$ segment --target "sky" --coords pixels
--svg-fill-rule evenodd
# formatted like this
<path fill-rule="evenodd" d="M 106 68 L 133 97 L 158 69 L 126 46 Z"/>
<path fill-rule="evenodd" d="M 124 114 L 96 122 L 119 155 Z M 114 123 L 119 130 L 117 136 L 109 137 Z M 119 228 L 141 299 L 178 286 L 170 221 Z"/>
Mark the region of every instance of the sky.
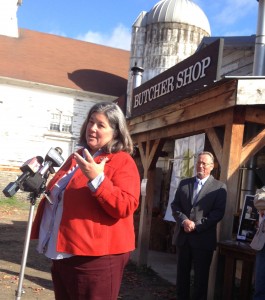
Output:
<path fill-rule="evenodd" d="M 23 0 L 21 6 L 17 9 L 18 27 L 81 40 L 113 47 L 128 50 L 130 49 L 131 29 L 134 22 L 142 11 L 150 11 L 155 4 L 159 2 L 158 0 L 73 0 L 67 1 L 63 0 Z M 211 31 L 211 36 L 234 36 L 251 35 L 256 33 L 259 3 L 257 0 L 193 0 L 204 12 L 209 20 Z"/>

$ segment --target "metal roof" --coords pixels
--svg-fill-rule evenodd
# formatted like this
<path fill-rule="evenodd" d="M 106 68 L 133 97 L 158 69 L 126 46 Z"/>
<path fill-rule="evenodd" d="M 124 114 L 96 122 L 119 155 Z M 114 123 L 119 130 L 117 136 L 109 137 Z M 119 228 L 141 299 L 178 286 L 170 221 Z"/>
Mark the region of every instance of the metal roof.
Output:
<path fill-rule="evenodd" d="M 255 47 L 255 42 L 256 36 L 254 35 L 250 35 L 252 36 L 227 36 L 221 37 L 223 36 L 215 37 L 204 37 L 201 42 L 197 49 L 197 51 L 198 51 L 208 45 L 221 38 L 224 39 L 224 47 L 227 48 L 251 48 Z"/>
<path fill-rule="evenodd" d="M 160 0 L 149 12 L 147 18 L 147 24 L 157 23 L 164 22 L 171 22 L 182 23 L 196 26 L 204 30 L 208 33 L 211 34 L 210 25 L 207 17 L 201 8 L 191 0 Z"/>

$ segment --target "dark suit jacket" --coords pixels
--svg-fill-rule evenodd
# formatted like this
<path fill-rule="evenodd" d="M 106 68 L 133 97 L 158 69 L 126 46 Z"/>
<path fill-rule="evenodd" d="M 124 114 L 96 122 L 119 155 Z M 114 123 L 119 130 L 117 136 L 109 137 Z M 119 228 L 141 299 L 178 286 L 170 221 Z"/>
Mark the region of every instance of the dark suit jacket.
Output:
<path fill-rule="evenodd" d="M 198 196 L 196 205 L 193 208 L 192 203 L 193 189 L 195 181 L 195 177 L 185 179 L 181 181 L 176 192 L 175 197 L 171 205 L 173 215 L 180 228 L 176 243 L 178 246 L 182 246 L 187 240 L 192 247 L 197 248 L 212 250 L 216 249 L 217 237 L 216 231 L 217 223 L 224 217 L 227 194 L 226 185 L 218 180 L 216 180 L 211 174 L 203 186 Z M 193 220 L 196 225 L 195 231 L 189 233 L 185 233 L 183 228 L 181 225 L 186 218 Z"/>

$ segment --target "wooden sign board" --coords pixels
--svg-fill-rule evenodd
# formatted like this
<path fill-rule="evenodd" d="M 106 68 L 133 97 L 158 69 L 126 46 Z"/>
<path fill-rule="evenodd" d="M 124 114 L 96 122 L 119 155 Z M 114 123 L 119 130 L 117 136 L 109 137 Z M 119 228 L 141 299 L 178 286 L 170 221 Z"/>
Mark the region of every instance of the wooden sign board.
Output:
<path fill-rule="evenodd" d="M 253 203 L 254 197 L 253 195 L 246 195 L 244 200 L 244 204 L 242 210 L 237 236 L 237 240 L 242 241 L 251 242 L 254 236 L 255 235 L 259 217 L 257 210 L 254 205 Z"/>
<path fill-rule="evenodd" d="M 148 81 L 133 90 L 131 113 L 132 117 L 138 116 L 166 106 L 176 102 L 184 98 L 197 93 L 206 86 L 213 84 L 217 80 L 219 80 L 219 72 L 221 63 L 224 39 L 218 39 L 218 40 L 199 51 L 188 58 Z"/>

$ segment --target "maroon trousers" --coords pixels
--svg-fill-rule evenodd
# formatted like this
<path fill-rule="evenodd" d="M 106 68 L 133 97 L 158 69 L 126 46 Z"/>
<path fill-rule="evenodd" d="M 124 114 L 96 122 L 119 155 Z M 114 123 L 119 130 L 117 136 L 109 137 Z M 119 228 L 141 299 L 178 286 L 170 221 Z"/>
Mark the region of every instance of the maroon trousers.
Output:
<path fill-rule="evenodd" d="M 130 253 L 124 253 L 126 254 L 110 255 L 97 257 L 85 256 L 74 256 L 69 258 L 58 260 L 53 260 L 51 271 L 54 288 L 55 298 L 57 300 L 116 300 L 118 297 L 124 269 L 129 260 Z"/>

